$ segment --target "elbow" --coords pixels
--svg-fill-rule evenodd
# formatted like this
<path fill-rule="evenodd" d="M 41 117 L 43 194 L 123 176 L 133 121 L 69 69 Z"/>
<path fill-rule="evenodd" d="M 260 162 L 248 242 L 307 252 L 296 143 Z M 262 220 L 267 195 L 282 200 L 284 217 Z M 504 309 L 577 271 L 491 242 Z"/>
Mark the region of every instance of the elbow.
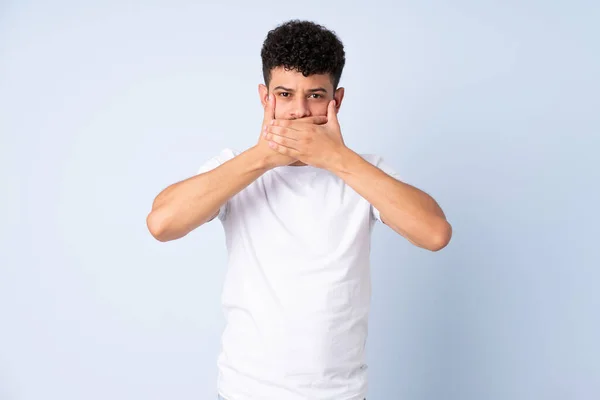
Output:
<path fill-rule="evenodd" d="M 153 237 L 157 240 L 161 242 L 166 242 L 172 239 L 168 235 L 166 216 L 158 209 L 150 212 L 146 219 L 146 223 L 149 231 Z"/>
<path fill-rule="evenodd" d="M 434 229 L 431 235 L 431 242 L 429 243 L 428 250 L 435 252 L 439 251 L 446 247 L 449 243 L 451 239 L 452 235 L 452 227 L 444 218 Z"/>

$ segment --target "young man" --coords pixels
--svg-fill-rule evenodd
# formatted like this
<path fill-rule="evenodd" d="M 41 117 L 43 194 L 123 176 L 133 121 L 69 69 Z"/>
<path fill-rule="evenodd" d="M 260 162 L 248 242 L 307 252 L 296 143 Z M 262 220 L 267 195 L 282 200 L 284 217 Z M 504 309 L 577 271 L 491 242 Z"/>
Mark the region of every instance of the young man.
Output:
<path fill-rule="evenodd" d="M 364 349 L 366 340 L 370 293 L 369 255 L 371 230 L 377 219 L 417 246 L 434 251 L 443 248 L 450 240 L 451 228 L 439 206 L 429 195 L 401 181 L 396 173 L 377 156 L 357 154 L 344 144 L 337 116 L 344 97 L 344 89 L 338 86 L 345 62 L 344 46 L 333 32 L 311 22 L 294 20 L 281 25 L 268 33 L 261 52 L 265 85 L 259 85 L 260 98 L 264 107 L 264 120 L 257 144 L 241 153 L 226 149 L 203 165 L 197 175 L 168 187 L 157 196 L 147 220 L 150 233 L 160 241 L 176 240 L 217 216 L 224 226 L 229 263 L 222 297 L 226 320 L 219 360 L 218 394 L 228 400 L 362 400 L 367 395 L 367 377 Z"/>

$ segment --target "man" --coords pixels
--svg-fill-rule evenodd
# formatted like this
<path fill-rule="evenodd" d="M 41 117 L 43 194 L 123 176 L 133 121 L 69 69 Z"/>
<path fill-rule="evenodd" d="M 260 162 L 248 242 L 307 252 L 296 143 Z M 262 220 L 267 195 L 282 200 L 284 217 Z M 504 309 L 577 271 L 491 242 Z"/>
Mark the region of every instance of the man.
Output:
<path fill-rule="evenodd" d="M 435 252 L 448 244 L 452 230 L 439 206 L 429 195 L 401 181 L 396 173 L 377 156 L 357 154 L 344 144 L 337 116 L 344 97 L 344 89 L 338 86 L 345 62 L 344 46 L 334 33 L 311 22 L 294 20 L 283 24 L 268 33 L 261 52 L 265 84 L 259 85 L 260 98 L 264 107 L 264 120 L 257 144 L 241 153 L 226 149 L 202 166 L 197 175 L 168 187 L 157 196 L 147 220 L 150 233 L 160 241 L 176 240 L 217 216 L 224 226 L 229 263 L 222 297 L 226 321 L 219 360 L 218 394 L 228 400 L 318 400 L 322 399 L 361 400 L 366 396 L 367 378 L 364 352 L 370 299 L 369 251 L 371 230 L 377 219 L 418 246 Z"/>

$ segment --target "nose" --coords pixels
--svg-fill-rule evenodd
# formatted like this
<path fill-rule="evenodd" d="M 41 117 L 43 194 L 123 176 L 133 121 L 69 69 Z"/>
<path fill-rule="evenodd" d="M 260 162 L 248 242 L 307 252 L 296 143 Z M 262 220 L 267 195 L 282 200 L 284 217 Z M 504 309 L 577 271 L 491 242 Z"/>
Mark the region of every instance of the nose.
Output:
<path fill-rule="evenodd" d="M 310 111 L 308 107 L 306 99 L 302 98 L 297 98 L 294 103 L 291 109 L 290 116 L 293 120 L 294 119 L 302 118 L 310 116 Z"/>

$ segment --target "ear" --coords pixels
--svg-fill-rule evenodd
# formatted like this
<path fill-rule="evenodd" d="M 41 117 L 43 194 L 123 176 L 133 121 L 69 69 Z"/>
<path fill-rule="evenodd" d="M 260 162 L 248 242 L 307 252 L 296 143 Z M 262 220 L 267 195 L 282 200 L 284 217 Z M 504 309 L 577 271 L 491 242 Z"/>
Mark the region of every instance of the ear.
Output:
<path fill-rule="evenodd" d="M 336 101 L 336 105 L 335 107 L 336 113 L 338 113 L 342 103 L 344 97 L 345 91 L 346 90 L 342 87 L 341 87 L 337 89 L 334 94 L 334 100 Z"/>
<path fill-rule="evenodd" d="M 269 94 L 267 86 L 263 84 L 259 84 L 258 87 L 259 96 L 263 109 L 267 103 L 267 99 Z"/>

